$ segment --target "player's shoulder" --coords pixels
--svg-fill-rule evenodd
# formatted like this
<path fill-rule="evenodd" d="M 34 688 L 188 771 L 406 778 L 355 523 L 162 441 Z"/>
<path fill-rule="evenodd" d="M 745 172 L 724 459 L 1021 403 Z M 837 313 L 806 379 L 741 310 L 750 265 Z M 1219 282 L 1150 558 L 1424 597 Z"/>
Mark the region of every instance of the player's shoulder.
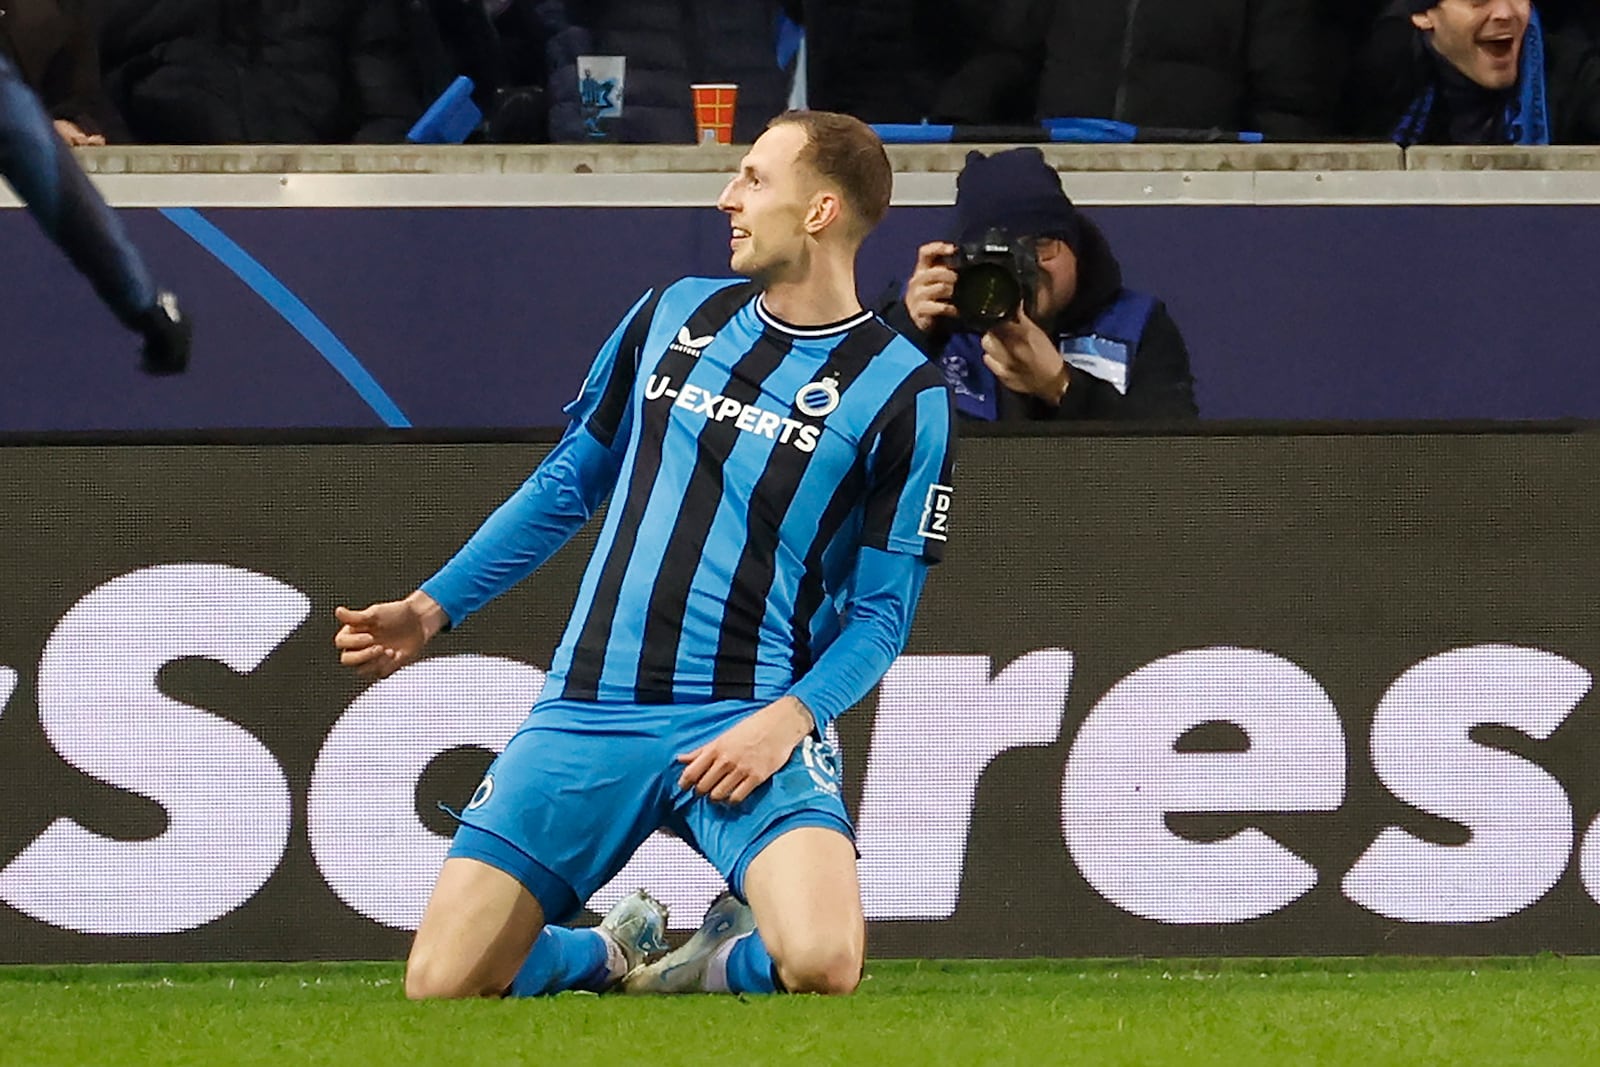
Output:
<path fill-rule="evenodd" d="M 910 420 L 920 427 L 926 426 L 930 433 L 948 432 L 953 416 L 950 411 L 951 397 L 943 373 L 918 347 L 875 316 L 859 329 L 872 334 L 876 350 L 871 358 L 869 375 L 874 387 L 867 392 L 874 411 L 863 435 L 863 440 L 873 440 L 888 427 Z"/>
<path fill-rule="evenodd" d="M 867 326 L 882 332 L 885 338 L 883 346 L 874 358 L 897 372 L 901 383 L 900 391 L 913 394 L 932 389 L 946 389 L 944 373 L 926 354 L 911 341 L 888 325 L 880 316 L 874 316 Z"/>
<path fill-rule="evenodd" d="M 737 277 L 704 277 L 692 276 L 679 279 L 661 289 L 658 301 L 659 313 L 686 317 L 714 298 L 720 297 L 740 303 L 755 297 L 759 288 L 748 279 Z"/>

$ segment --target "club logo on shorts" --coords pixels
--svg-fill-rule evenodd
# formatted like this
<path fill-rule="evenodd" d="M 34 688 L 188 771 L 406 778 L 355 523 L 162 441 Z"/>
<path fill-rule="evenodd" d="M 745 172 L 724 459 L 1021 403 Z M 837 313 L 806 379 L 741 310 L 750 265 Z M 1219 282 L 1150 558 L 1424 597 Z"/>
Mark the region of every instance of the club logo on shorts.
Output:
<path fill-rule="evenodd" d="M 800 412 L 807 416 L 820 418 L 829 414 L 836 409 L 840 401 L 840 394 L 837 377 L 830 375 L 817 382 L 808 383 L 797 392 L 794 403 Z"/>
<path fill-rule="evenodd" d="M 494 790 L 494 780 L 492 774 L 486 774 L 476 789 L 465 810 L 470 811 L 481 807 L 488 802 Z"/>
<path fill-rule="evenodd" d="M 802 743 L 802 759 L 815 785 L 823 792 L 836 796 L 840 793 L 838 758 L 832 745 L 827 742 L 816 741 L 813 737 L 807 736 Z"/>

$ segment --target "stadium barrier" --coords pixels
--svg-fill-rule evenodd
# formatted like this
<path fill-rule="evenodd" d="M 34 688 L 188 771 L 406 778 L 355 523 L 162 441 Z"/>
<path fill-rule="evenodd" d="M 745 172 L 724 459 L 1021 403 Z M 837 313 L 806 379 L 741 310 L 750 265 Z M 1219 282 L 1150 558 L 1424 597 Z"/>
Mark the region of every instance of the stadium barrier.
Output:
<path fill-rule="evenodd" d="M 711 207 L 742 149 L 575 147 L 251 147 L 195 149 L 112 147 L 80 154 L 164 280 L 199 324 L 192 370 L 182 379 L 152 382 L 139 374 L 131 340 L 0 187 L 0 352 L 8 368 L 0 399 L 0 432 L 280 427 L 527 427 L 557 425 L 599 343 L 643 291 L 686 274 L 727 274 L 727 221 Z M 1593 149 L 1413 149 L 1376 145 L 1049 147 L 1071 194 L 1109 234 L 1128 284 L 1163 298 L 1189 343 L 1203 417 L 1291 419 L 1600 418 L 1600 381 L 1590 357 L 1600 282 L 1588 250 L 1600 244 L 1600 154 Z M 965 146 L 900 146 L 890 152 L 897 170 L 895 207 L 862 252 L 860 292 L 875 302 L 909 274 L 919 243 L 944 235 Z"/>
<path fill-rule="evenodd" d="M 875 695 L 840 722 L 847 799 L 857 818 L 872 953 L 919 957 L 1600 952 L 1600 789 L 1591 673 L 1600 663 L 1600 559 L 1593 549 L 1592 488 L 1600 474 L 1600 435 L 1581 425 L 1516 427 L 1231 427 L 1183 436 L 972 435 L 962 445 L 949 558 L 932 576 L 910 644 Z M 451 831 L 439 804 L 461 805 L 534 698 L 570 607 L 592 530 L 414 665 L 369 688 L 335 664 L 332 607 L 399 595 L 432 571 L 548 449 L 548 439 L 453 443 L 410 439 L 0 446 L 0 494 L 8 503 L 0 663 L 0 962 L 382 958 L 402 955 Z M 680 841 L 656 838 L 592 904 L 645 884 L 675 906 L 674 927 L 693 926 L 719 881 Z"/>

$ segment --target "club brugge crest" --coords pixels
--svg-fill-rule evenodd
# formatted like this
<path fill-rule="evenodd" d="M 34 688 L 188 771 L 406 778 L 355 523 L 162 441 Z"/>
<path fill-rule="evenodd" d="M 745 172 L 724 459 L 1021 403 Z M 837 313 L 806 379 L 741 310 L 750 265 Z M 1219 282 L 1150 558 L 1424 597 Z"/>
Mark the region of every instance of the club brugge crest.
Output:
<path fill-rule="evenodd" d="M 802 743 L 802 759 L 815 785 L 824 792 L 837 796 L 840 791 L 839 779 L 840 775 L 838 758 L 832 745 L 825 741 L 817 741 L 814 737 L 806 736 Z"/>
<path fill-rule="evenodd" d="M 817 382 L 812 382 L 802 387 L 796 395 L 794 403 L 796 407 L 802 414 L 812 417 L 824 417 L 836 409 L 840 401 L 840 394 L 837 377 L 830 375 Z"/>

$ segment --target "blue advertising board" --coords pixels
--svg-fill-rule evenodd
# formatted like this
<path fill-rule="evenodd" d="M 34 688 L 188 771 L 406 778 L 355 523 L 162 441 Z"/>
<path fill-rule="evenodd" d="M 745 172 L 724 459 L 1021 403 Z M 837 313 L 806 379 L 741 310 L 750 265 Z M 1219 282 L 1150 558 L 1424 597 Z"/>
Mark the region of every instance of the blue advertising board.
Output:
<path fill-rule="evenodd" d="M 127 224 L 163 282 L 177 290 L 198 324 L 193 369 L 184 378 L 156 381 L 139 375 L 136 346 L 20 210 L 0 210 L 0 432 L 326 427 L 524 427 L 558 425 L 596 347 L 643 290 L 683 275 L 726 273 L 726 222 L 712 207 L 217 207 L 126 210 Z M 1165 299 L 1188 340 L 1202 415 L 1209 419 L 1499 419 L 1600 418 L 1600 371 L 1592 354 L 1600 292 L 1589 249 L 1600 246 L 1600 205 L 1229 206 L 1169 204 L 1091 208 L 1122 262 L 1128 284 Z M 859 288 L 870 303 L 909 273 L 918 243 L 946 233 L 948 208 L 911 205 L 895 208 L 863 253 Z"/>

